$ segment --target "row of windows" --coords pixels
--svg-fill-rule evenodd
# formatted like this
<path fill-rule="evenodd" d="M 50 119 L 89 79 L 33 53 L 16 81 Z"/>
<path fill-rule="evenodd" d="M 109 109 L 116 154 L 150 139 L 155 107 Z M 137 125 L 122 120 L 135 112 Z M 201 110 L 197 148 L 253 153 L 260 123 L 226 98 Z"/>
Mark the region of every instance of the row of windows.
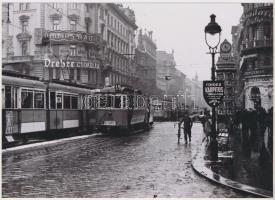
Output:
<path fill-rule="evenodd" d="M 78 109 L 78 99 L 77 95 L 68 94 L 64 93 L 54 92 L 50 92 L 50 108 L 53 109 Z"/>
<path fill-rule="evenodd" d="M 118 22 L 120 21 L 118 20 L 112 16 L 111 17 L 108 13 L 107 20 L 107 24 L 113 28 L 125 37 L 129 36 L 127 34 L 127 30 L 122 23 Z"/>
<path fill-rule="evenodd" d="M 128 44 L 122 40 L 114 34 L 112 32 L 108 31 L 107 34 L 107 43 L 113 48 L 120 52 L 124 53 L 128 53 L 129 47 L 128 49 Z"/>
<path fill-rule="evenodd" d="M 62 74 L 63 78 L 68 75 L 69 79 L 72 80 L 82 81 L 81 79 L 81 70 L 87 70 L 83 72 L 82 71 L 83 75 L 84 73 L 88 75 L 88 82 L 91 83 L 97 83 L 98 81 L 99 75 L 97 71 L 92 69 L 82 69 L 78 68 L 74 69 L 73 68 L 67 69 L 62 70 L 61 68 L 49 68 L 49 79 L 55 79 L 60 80 Z M 75 70 L 76 72 L 76 77 L 75 74 Z"/>
<path fill-rule="evenodd" d="M 70 7 L 68 8 L 73 9 L 78 9 L 78 4 L 76 3 L 71 3 L 67 5 Z M 51 5 L 54 9 L 58 9 L 59 7 L 58 8 L 58 3 L 52 3 Z"/>
<path fill-rule="evenodd" d="M 29 10 L 30 8 L 30 3 L 19 3 L 19 10 L 21 11 L 25 10 Z"/>
<path fill-rule="evenodd" d="M 107 95 L 99 95 L 97 99 L 98 107 L 99 108 L 129 108 L 127 107 L 134 108 L 144 108 L 146 104 L 146 99 L 141 96 L 135 96 L 117 95 L 109 95 L 105 94 Z"/>
<path fill-rule="evenodd" d="M 77 24 L 76 20 L 72 20 L 72 18 L 69 22 L 70 26 L 70 30 L 72 31 L 76 31 L 77 25 Z M 60 23 L 60 20 L 56 19 L 54 20 L 53 21 L 53 30 L 60 30 L 60 25 L 59 27 Z"/>
<path fill-rule="evenodd" d="M 34 90 L 30 89 L 22 89 L 21 92 L 21 108 L 45 108 L 45 92 L 43 91 Z M 10 86 L 6 86 L 2 87 L 2 104 L 3 108 L 18 108 L 18 101 L 17 103 L 18 97 L 18 88 Z"/>

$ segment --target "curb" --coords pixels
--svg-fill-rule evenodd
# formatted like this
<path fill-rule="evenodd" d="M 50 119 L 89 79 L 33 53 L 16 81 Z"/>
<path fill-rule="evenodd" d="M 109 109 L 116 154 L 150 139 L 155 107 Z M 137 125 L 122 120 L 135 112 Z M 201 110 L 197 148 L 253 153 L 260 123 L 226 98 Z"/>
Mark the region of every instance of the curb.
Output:
<path fill-rule="evenodd" d="M 206 167 L 204 163 L 205 163 L 203 151 L 206 145 L 202 145 L 198 150 L 194 156 L 192 156 L 192 167 L 196 173 L 197 172 L 200 175 L 213 182 L 217 183 L 235 190 L 250 194 L 252 194 L 257 196 L 259 197 L 270 198 L 274 197 L 272 192 L 267 190 L 254 187 L 237 182 L 230 179 L 228 179 L 214 172 L 210 169 Z"/>
<path fill-rule="evenodd" d="M 71 137 L 58 139 L 54 140 L 41 142 L 29 144 L 13 147 L 5 149 L 2 149 L 2 155 L 7 153 L 10 152 L 15 152 L 20 150 L 24 150 L 32 148 L 37 147 L 49 146 L 57 144 L 61 144 L 67 141 L 70 141 L 79 139 L 83 139 L 91 137 L 93 137 L 97 134 L 95 133 L 91 134 L 85 135 Z"/>

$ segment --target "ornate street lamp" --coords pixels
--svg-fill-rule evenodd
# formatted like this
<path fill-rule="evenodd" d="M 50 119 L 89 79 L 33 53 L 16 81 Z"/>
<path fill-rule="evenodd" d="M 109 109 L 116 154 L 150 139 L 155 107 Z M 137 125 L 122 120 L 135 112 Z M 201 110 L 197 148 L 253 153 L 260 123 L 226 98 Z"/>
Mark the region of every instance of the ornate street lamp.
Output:
<path fill-rule="evenodd" d="M 212 60 L 211 77 L 212 81 L 215 81 L 215 55 L 217 52 L 217 48 L 220 42 L 221 32 L 222 31 L 221 27 L 217 24 L 215 20 L 216 16 L 213 14 L 210 16 L 211 20 L 205 28 L 205 41 L 209 48 L 209 52 L 212 56 Z M 212 107 L 212 131 L 210 145 L 209 144 L 210 152 L 210 159 L 216 161 L 218 158 L 218 145 L 216 137 L 216 112 L 215 107 Z"/>

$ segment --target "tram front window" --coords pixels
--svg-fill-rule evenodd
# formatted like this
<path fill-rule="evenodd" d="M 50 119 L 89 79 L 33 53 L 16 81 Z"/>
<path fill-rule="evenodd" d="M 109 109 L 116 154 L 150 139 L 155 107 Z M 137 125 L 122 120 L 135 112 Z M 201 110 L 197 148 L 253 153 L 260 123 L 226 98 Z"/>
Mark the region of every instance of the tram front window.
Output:
<path fill-rule="evenodd" d="M 121 96 L 115 96 L 115 108 L 121 108 Z"/>

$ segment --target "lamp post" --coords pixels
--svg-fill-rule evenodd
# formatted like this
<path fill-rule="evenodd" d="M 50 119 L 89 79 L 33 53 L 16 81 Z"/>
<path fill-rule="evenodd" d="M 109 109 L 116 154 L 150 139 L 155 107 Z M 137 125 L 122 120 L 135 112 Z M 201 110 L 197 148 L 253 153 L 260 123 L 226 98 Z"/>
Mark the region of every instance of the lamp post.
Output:
<path fill-rule="evenodd" d="M 217 24 L 215 20 L 216 16 L 213 14 L 210 16 L 211 20 L 205 28 L 205 41 L 207 45 L 209 48 L 209 54 L 211 54 L 212 58 L 211 78 L 212 81 L 215 81 L 215 70 L 216 72 L 215 65 L 215 55 L 217 52 L 217 48 L 220 42 L 221 32 L 222 31 L 221 27 Z M 218 145 L 216 137 L 216 111 L 214 105 L 212 108 L 212 130 L 211 139 L 209 147 L 210 153 L 210 159 L 214 161 L 218 160 Z"/>

